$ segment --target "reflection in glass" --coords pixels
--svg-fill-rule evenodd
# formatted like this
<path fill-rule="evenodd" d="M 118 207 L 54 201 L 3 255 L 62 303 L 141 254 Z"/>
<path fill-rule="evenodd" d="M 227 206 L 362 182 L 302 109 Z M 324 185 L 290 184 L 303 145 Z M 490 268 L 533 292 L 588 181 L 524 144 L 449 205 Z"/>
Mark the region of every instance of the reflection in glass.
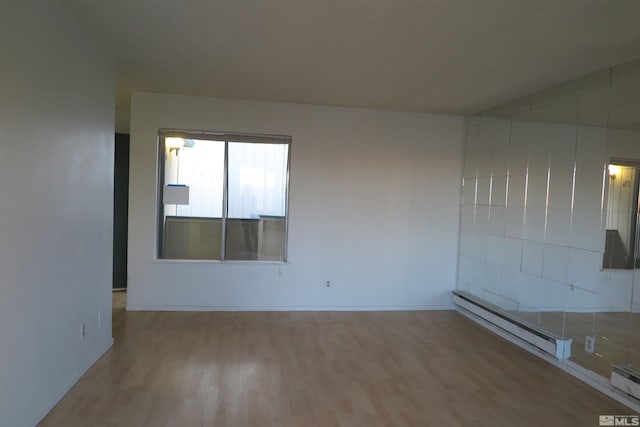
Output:
<path fill-rule="evenodd" d="M 640 174 L 640 59 L 516 100 L 468 119 L 461 207 L 458 290 L 467 292 L 521 321 L 572 341 L 571 361 L 606 377 L 611 374 L 611 364 L 640 366 L 640 263 L 638 259 L 638 192 Z"/>
<path fill-rule="evenodd" d="M 224 174 L 224 157 L 225 145 L 224 141 L 198 140 L 167 137 L 165 141 L 164 153 L 163 208 L 162 222 L 163 226 L 161 245 L 161 258 L 172 259 L 221 259 L 223 190 Z"/>
<path fill-rule="evenodd" d="M 285 252 L 286 200 L 288 145 L 278 144 L 229 142 L 228 201 L 228 217 L 226 225 L 226 247 L 225 258 L 232 260 L 268 260 L 283 261 Z"/>
<path fill-rule="evenodd" d="M 638 186 L 640 175 L 636 166 L 630 166 L 631 162 L 625 162 L 625 164 L 608 164 L 608 190 L 606 220 L 606 236 L 603 261 L 603 268 L 614 269 L 631 269 L 638 266 L 636 246 L 636 234 L 638 203 Z"/>

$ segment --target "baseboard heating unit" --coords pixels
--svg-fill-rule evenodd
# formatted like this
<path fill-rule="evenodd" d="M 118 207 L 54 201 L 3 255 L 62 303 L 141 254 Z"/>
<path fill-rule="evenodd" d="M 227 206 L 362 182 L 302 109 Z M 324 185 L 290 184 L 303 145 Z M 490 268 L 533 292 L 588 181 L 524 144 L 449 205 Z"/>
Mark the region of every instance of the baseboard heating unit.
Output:
<path fill-rule="evenodd" d="M 462 310 L 464 314 L 469 314 L 476 316 L 510 334 L 525 341 L 559 360 L 564 360 L 571 357 L 571 348 L 572 340 L 554 335 L 535 326 L 515 318 L 499 308 L 483 301 L 465 292 L 458 291 L 454 291 L 452 301 L 458 310 Z"/>
<path fill-rule="evenodd" d="M 637 399 L 640 399 L 640 371 L 630 366 L 626 366 L 612 365 L 612 371 L 610 380 L 612 385 L 627 394 Z"/>

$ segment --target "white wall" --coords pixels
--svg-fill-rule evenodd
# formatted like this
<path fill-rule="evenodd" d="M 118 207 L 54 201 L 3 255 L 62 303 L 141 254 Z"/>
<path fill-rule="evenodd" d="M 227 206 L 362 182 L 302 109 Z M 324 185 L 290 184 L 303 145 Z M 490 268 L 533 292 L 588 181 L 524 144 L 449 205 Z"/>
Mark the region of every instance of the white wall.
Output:
<path fill-rule="evenodd" d="M 16 427 L 35 425 L 79 377 L 111 344 L 111 289 L 114 101 L 114 65 L 64 14 L 44 1 L 5 2 L 0 11 L 0 171 L 0 426 Z M 86 338 L 81 342 L 79 326 L 86 323 Z M 98 311 L 104 315 L 98 329 Z"/>
<path fill-rule="evenodd" d="M 128 303 L 130 309 L 268 309 L 401 309 L 450 307 L 450 292 L 455 285 L 463 132 L 463 121 L 461 117 L 398 113 L 369 110 L 136 93 L 132 96 L 129 243 L 129 284 Z M 289 246 L 287 264 L 266 264 L 155 260 L 157 132 L 161 128 L 292 135 L 293 139 L 291 152 Z M 330 289 L 325 286 L 326 280 L 333 281 Z"/>

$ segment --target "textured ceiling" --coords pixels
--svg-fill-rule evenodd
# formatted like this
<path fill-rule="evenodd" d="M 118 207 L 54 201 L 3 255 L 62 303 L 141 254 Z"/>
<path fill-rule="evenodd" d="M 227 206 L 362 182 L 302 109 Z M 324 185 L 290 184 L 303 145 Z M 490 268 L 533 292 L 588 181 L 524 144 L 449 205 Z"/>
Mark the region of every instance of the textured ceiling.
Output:
<path fill-rule="evenodd" d="M 543 88 L 640 56 L 640 0 L 413 0 L 56 0 L 62 9 L 115 57 L 118 63 L 117 108 L 128 109 L 130 90 L 220 97 L 376 108 L 403 111 L 464 114 L 474 113 Z"/>

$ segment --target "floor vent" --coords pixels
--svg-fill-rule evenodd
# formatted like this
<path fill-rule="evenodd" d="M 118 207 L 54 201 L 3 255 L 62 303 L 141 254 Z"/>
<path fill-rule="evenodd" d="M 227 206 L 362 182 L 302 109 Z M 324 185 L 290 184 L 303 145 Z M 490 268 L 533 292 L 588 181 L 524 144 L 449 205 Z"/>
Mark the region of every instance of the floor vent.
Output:
<path fill-rule="evenodd" d="M 501 329 L 523 340 L 560 360 L 568 359 L 571 355 L 571 348 L 572 340 L 554 335 L 535 326 L 515 318 L 497 307 L 487 303 L 465 292 L 454 291 L 452 299 L 458 309 L 479 317 Z"/>
<path fill-rule="evenodd" d="M 620 390 L 636 399 L 640 399 L 640 372 L 637 370 L 629 366 L 625 366 L 613 365 L 612 368 L 611 378 L 610 380 L 612 385 Z"/>

